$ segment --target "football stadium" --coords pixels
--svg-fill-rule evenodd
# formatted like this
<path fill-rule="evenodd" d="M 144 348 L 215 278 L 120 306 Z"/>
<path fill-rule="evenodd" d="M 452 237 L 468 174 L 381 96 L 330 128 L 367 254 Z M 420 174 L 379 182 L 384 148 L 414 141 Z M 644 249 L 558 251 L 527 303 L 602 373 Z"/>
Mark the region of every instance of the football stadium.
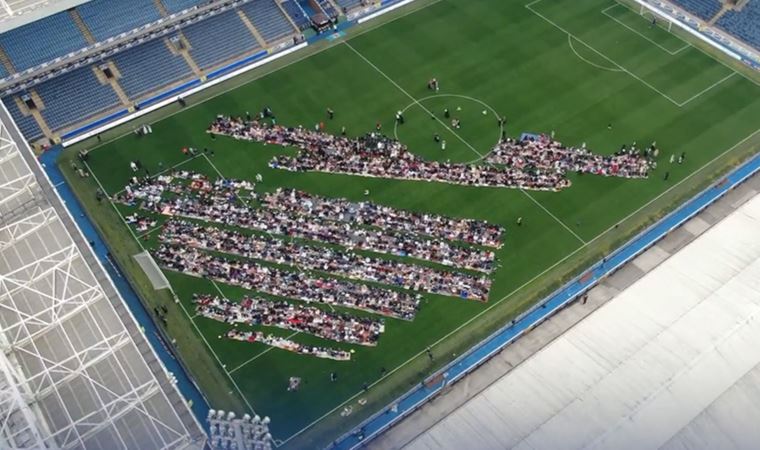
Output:
<path fill-rule="evenodd" d="M 760 405 L 760 324 L 760 283 L 760 0 L 0 0 L 0 301 L 2 448 L 448 449 L 471 448 L 757 448 Z"/>

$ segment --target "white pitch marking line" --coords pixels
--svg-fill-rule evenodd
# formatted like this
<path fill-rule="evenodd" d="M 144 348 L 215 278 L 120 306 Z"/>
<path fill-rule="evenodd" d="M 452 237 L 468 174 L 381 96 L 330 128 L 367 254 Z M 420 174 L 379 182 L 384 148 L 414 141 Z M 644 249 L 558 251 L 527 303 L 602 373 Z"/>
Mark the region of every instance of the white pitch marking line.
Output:
<path fill-rule="evenodd" d="M 654 91 L 673 104 L 679 107 L 681 106 L 678 102 L 666 94 L 628 70 L 610 58 L 594 48 L 556 23 L 542 14 L 530 7 L 543 0 L 537 0 L 526 5 L 525 6 L 526 8 L 559 30 L 570 36 L 574 39 L 602 57 L 617 67 L 649 88 Z"/>
<path fill-rule="evenodd" d="M 437 121 L 447 130 L 456 137 L 466 146 L 482 158 L 486 157 L 451 129 L 450 127 L 434 114 L 396 82 L 362 54 L 346 41 L 342 42 L 368 64 L 397 88 L 401 92 L 412 100 L 416 104 Z"/>
<path fill-rule="evenodd" d="M 616 228 L 618 224 L 623 223 L 688 180 L 693 176 L 700 172 L 717 160 L 724 156 L 756 135 L 760 133 L 760 129 L 758 129 L 695 171 L 616 223 L 585 244 L 579 247 L 543 271 L 494 302 L 489 302 L 490 306 L 483 310 L 429 346 L 434 347 L 482 316 L 488 313 L 492 309 L 564 262 L 586 247 Z M 286 443 L 302 433 L 326 417 L 338 410 L 358 397 L 364 394 L 364 391 L 360 391 L 320 417 L 284 441 Z M 401 369 L 425 353 L 425 351 L 421 351 L 386 374 L 389 375 Z M 382 381 L 382 379 L 376 381 L 368 386 L 371 388 Z"/>
<path fill-rule="evenodd" d="M 568 34 L 568 43 L 570 48 L 577 57 L 588 64 L 601 70 L 613 72 L 623 72 L 623 70 L 616 68 L 612 68 L 600 65 L 593 62 L 580 55 L 574 47 L 572 43 L 573 37 Z"/>
<path fill-rule="evenodd" d="M 679 108 L 684 106 L 725 81 L 735 74 L 735 71 L 702 91 L 683 102 L 679 102 L 673 99 L 669 96 L 644 80 L 599 51 L 594 48 L 565 29 L 531 7 L 531 6 L 544 0 L 536 0 L 524 6 L 529 10 L 544 20 L 601 56 L 632 77 L 636 79 L 649 88 L 656 92 Z"/>
<path fill-rule="evenodd" d="M 433 117 L 446 128 L 449 132 L 455 136 L 471 150 L 478 155 L 482 160 L 486 156 L 475 149 L 472 145 L 451 129 L 435 115 L 404 89 L 389 76 L 347 42 L 344 42 L 350 49 L 396 87 L 416 104 Z M 527 192 L 523 189 L 518 189 L 529 198 L 563 227 L 567 230 L 577 239 L 582 243 L 587 243 L 569 227 L 537 201 Z"/>
<path fill-rule="evenodd" d="M 608 13 L 609 10 L 622 6 L 624 6 L 619 3 L 615 2 L 614 4 L 608 7 L 601 11 L 604 15 L 626 28 L 648 41 L 665 52 L 672 56 L 674 56 L 691 47 L 691 44 L 685 42 L 684 46 L 677 50 L 673 51 L 667 48 L 633 28 Z"/>
<path fill-rule="evenodd" d="M 238 366 L 229 371 L 230 375 L 235 372 L 242 368 L 246 365 L 262 356 L 267 353 L 273 350 L 275 347 L 270 346 L 270 347 L 264 350 Z M 299 334 L 301 332 L 296 331 L 285 338 L 289 339 Z"/>
<path fill-rule="evenodd" d="M 730 74 L 720 80 L 709 86 L 700 92 L 683 102 L 682 102 L 680 106 L 684 106 L 694 100 L 731 78 L 737 73 L 732 71 Z"/>
<path fill-rule="evenodd" d="M 216 360 L 222 370 L 228 377 L 230 381 L 250 411 L 255 412 L 249 401 L 225 367 L 220 358 L 198 327 L 193 318 L 187 310 L 184 305 L 180 300 L 179 305 L 182 310 L 193 326 L 205 344 L 208 349 Z M 124 217 L 104 188 L 102 184 L 87 163 L 83 163 L 103 192 L 107 195 L 109 202 L 112 206 L 137 243 L 144 252 L 146 250 L 141 241 L 139 240 L 134 231 L 127 223 Z M 170 293 L 174 298 L 178 298 L 173 288 L 169 286 Z"/>

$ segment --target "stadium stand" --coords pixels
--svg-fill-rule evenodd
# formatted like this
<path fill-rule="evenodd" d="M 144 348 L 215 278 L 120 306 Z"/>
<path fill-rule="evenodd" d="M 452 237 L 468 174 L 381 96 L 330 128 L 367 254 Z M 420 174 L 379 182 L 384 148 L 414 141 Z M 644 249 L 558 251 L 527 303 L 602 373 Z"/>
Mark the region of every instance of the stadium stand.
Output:
<path fill-rule="evenodd" d="M 3 64 L 0 64 L 0 78 L 3 78 L 9 75 L 9 73 L 8 72 Z"/>
<path fill-rule="evenodd" d="M 206 2 L 208 0 L 161 0 L 163 4 L 167 11 L 171 14 L 178 12 L 197 6 Z"/>
<path fill-rule="evenodd" d="M 273 42 L 278 40 L 291 34 L 295 31 L 285 16 L 276 4 L 274 0 L 260 0 L 247 3 L 240 8 L 248 17 L 262 36 L 266 42 Z"/>
<path fill-rule="evenodd" d="M 96 40 L 101 41 L 157 20 L 161 18 L 160 13 L 152 0 L 132 0 L 128 1 L 94 0 L 76 8 L 78 12 Z"/>
<path fill-rule="evenodd" d="M 183 30 L 184 34 L 191 46 L 190 54 L 201 69 L 207 69 L 228 60 L 234 56 L 240 55 L 249 51 L 259 48 L 257 41 L 233 9 L 198 23 L 191 25 Z"/>
<path fill-rule="evenodd" d="M 760 1 L 756 0 L 751 0 L 746 3 L 741 11 L 729 10 L 722 17 L 717 20 L 716 25 L 720 28 L 760 50 Z"/>
<path fill-rule="evenodd" d="M 0 44 L 19 72 L 49 61 L 55 58 L 83 48 L 88 44 L 68 13 L 62 12 L 31 23 L 22 27 L 11 30 L 0 35 Z"/>
<path fill-rule="evenodd" d="M 722 3 L 718 0 L 670 0 L 676 5 L 704 20 L 708 21 L 716 15 L 722 9 Z"/>
<path fill-rule="evenodd" d="M 344 11 L 348 11 L 353 8 L 361 5 L 362 4 L 362 0 L 336 0 L 336 2 L 339 6 L 343 8 Z"/>
<path fill-rule="evenodd" d="M 40 138 L 43 134 L 37 123 L 31 115 L 25 116 L 22 114 L 14 98 L 13 97 L 3 98 L 3 102 L 14 119 L 14 120 L 24 136 L 30 140 L 34 140 Z"/>
<path fill-rule="evenodd" d="M 150 345 L 87 243 L 27 148 L 20 149 L 16 143 L 23 140 L 10 123 L 7 113 L 0 107 L 0 299 L 4 307 L 0 310 L 0 339 L 3 343 L 0 362 L 0 448 L 156 449 L 202 449 L 206 440 L 203 430 Z"/>
<path fill-rule="evenodd" d="M 281 5 L 285 11 L 291 18 L 299 29 L 302 31 L 309 28 L 311 26 L 311 22 L 308 16 L 301 6 L 297 2 L 293 0 L 285 0 L 281 2 Z"/>
<path fill-rule="evenodd" d="M 52 129 L 59 129 L 78 122 L 119 104 L 119 100 L 116 94 L 109 85 L 100 83 L 91 67 L 84 67 L 62 75 L 46 83 L 40 84 L 36 88 L 44 104 L 44 109 L 41 109 L 42 115 Z"/>
<path fill-rule="evenodd" d="M 191 69 L 181 55 L 174 54 L 168 49 L 165 39 L 157 39 L 140 46 L 118 54 L 113 59 L 122 76 L 119 82 L 127 95 L 134 99 L 141 95 L 158 89 L 193 74 Z"/>
<path fill-rule="evenodd" d="M 337 18 L 339 14 L 333 6 L 329 0 L 316 0 L 318 5 L 320 6 L 325 13 L 326 14 L 331 18 Z"/>

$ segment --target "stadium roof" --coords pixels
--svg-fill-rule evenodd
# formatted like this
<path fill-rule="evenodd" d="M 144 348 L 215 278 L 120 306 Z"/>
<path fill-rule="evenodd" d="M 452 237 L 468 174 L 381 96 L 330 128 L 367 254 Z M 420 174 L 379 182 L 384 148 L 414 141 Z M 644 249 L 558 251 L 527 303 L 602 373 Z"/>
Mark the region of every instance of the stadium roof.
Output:
<path fill-rule="evenodd" d="M 0 0 L 0 33 L 5 32 L 43 18 L 88 2 L 89 0 Z"/>
<path fill-rule="evenodd" d="M 745 449 L 757 448 L 760 436 L 760 326 L 760 195 L 755 197 L 536 354 L 411 442 L 406 448 L 413 450 L 466 448 L 489 449 L 519 448 L 562 449 L 587 448 Z"/>
<path fill-rule="evenodd" d="M 20 152 L 16 142 L 23 142 L 18 131 L 10 121 L 7 111 L 3 107 L 0 111 L 0 331 L 0 448 L 154 449 L 200 447 L 204 440 L 203 432 L 105 273 L 25 144 Z"/>

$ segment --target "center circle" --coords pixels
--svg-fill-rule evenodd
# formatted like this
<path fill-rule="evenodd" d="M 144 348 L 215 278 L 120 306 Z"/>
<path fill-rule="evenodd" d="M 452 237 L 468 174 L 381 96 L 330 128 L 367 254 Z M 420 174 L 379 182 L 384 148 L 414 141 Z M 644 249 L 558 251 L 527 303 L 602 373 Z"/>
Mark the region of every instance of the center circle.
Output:
<path fill-rule="evenodd" d="M 404 122 L 397 120 L 394 125 L 394 137 L 407 146 L 410 151 L 428 160 L 445 161 L 455 163 L 476 163 L 483 159 L 501 139 L 503 128 L 499 120 L 500 116 L 496 110 L 485 102 L 468 96 L 455 94 L 435 94 L 412 102 L 400 110 Z"/>

